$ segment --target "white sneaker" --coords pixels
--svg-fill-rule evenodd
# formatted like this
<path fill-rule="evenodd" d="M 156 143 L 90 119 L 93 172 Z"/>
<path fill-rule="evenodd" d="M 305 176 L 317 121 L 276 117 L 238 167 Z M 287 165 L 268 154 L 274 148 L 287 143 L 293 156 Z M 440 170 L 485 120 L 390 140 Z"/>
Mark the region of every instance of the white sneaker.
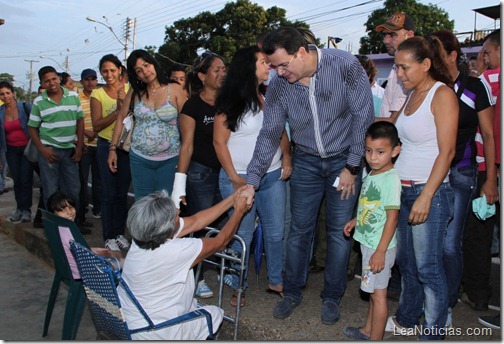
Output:
<path fill-rule="evenodd" d="M 117 245 L 122 249 L 124 250 L 128 250 L 130 248 L 130 244 L 128 240 L 122 235 L 118 235 L 115 240 Z"/>
<path fill-rule="evenodd" d="M 448 309 L 447 319 L 445 327 L 448 328 L 453 328 L 453 322 L 452 313 L 452 309 L 450 306 Z"/>
<path fill-rule="evenodd" d="M 214 296 L 214 295 L 212 291 L 206 283 L 205 280 L 202 280 L 198 282 L 198 284 L 196 292 L 196 296 L 202 298 L 210 298 Z"/>
<path fill-rule="evenodd" d="M 394 316 L 389 316 L 386 323 L 385 332 L 394 333 L 396 333 L 402 335 L 408 335 L 408 328 L 404 327 L 400 325 L 395 321 L 396 317 Z"/>
<path fill-rule="evenodd" d="M 121 251 L 121 250 L 117 244 L 115 239 L 107 239 L 105 242 L 105 247 L 110 250 L 115 251 Z"/>

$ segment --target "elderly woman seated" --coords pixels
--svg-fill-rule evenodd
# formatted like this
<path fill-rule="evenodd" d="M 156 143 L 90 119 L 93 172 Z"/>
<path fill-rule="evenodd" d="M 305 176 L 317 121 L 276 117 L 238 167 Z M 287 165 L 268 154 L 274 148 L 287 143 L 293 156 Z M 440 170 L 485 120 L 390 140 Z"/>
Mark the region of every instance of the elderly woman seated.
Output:
<path fill-rule="evenodd" d="M 195 288 L 194 273 L 190 270 L 204 259 L 223 249 L 233 237 L 242 218 L 252 204 L 253 191 L 251 187 L 244 186 L 227 198 L 209 209 L 201 211 L 190 217 L 180 218 L 178 210 L 166 191 L 155 192 L 140 199 L 133 205 L 128 214 L 127 225 L 133 239 L 132 245 L 127 255 L 123 269 L 123 277 L 142 306 L 156 324 L 197 309 L 197 301 L 193 296 Z M 132 335 L 134 340 L 205 340 L 210 334 L 204 317 L 170 327 Z M 134 329 L 148 325 L 122 287 L 118 287 L 118 293 L 129 328 Z M 217 236 L 210 238 L 181 238 L 186 235 L 206 227 L 232 206 L 235 208 L 233 214 Z M 216 306 L 205 306 L 212 316 L 213 327 L 216 332 L 223 320 L 223 310 Z"/>

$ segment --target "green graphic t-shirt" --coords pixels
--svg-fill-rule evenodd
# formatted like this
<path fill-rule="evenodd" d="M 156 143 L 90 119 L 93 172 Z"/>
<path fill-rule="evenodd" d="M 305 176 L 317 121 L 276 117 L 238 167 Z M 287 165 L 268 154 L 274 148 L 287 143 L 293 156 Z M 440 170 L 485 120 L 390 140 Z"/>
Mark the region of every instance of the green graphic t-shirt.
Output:
<path fill-rule="evenodd" d="M 376 175 L 369 174 L 363 181 L 358 205 L 356 225 L 354 239 L 369 248 L 376 249 L 380 241 L 386 220 L 386 210 L 399 210 L 400 206 L 401 184 L 399 176 L 395 169 L 393 168 L 386 172 Z M 396 239 L 395 234 L 391 240 L 388 248 L 392 248 L 396 246 Z"/>

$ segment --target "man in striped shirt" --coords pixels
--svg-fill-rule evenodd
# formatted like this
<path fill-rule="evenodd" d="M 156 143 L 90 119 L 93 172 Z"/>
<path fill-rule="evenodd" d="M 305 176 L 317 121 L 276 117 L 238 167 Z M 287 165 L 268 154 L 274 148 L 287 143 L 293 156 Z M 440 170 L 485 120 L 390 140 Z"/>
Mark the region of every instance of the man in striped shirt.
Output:
<path fill-rule="evenodd" d="M 30 136 L 39 151 L 38 160 L 41 176 L 41 181 L 44 192 L 44 202 L 47 207 L 47 199 L 55 192 L 59 190 L 68 194 L 78 205 L 80 187 L 78 162 L 80 161 L 83 145 L 84 128 L 83 115 L 80 101 L 76 92 L 68 90 L 60 86 L 60 78 L 54 68 L 50 66 L 45 66 L 40 69 L 38 73 L 41 84 L 46 90 L 34 100 L 28 124 Z M 73 143 L 77 133 L 77 146 Z"/>
<path fill-rule="evenodd" d="M 372 96 L 367 75 L 359 62 L 352 54 L 336 49 L 319 49 L 313 45 L 308 45 L 300 33 L 293 28 L 281 28 L 270 33 L 265 37 L 262 48 L 271 63 L 277 67 L 278 76 L 271 80 L 266 96 L 263 126 L 258 137 L 253 157 L 248 167 L 248 183 L 257 188 L 279 144 L 287 120 L 289 124 L 293 146 L 293 171 L 290 179 L 292 222 L 290 232 L 287 239 L 286 270 L 284 281 L 284 298 L 277 305 L 273 313 L 275 318 L 287 318 L 302 299 L 302 290 L 306 283 L 309 266 L 311 243 L 322 198 L 326 197 L 327 229 L 327 250 L 324 286 L 321 296 L 323 302 L 321 319 L 324 324 L 334 324 L 339 318 L 339 304 L 346 288 L 346 269 L 349 252 L 349 242 L 342 233 L 346 221 L 351 219 L 361 185 L 361 167 L 364 154 L 364 139 L 367 128 L 374 121 Z"/>

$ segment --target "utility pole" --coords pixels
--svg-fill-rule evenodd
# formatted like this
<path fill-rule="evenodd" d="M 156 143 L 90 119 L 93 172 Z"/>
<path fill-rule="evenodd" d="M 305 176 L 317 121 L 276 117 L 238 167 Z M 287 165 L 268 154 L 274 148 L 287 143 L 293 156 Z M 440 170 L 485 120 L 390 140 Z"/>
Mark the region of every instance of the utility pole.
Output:
<path fill-rule="evenodd" d="M 133 40 L 132 47 L 134 51 L 136 47 L 136 27 L 137 19 L 135 18 L 133 22 Z"/>
<path fill-rule="evenodd" d="M 32 98 L 32 94 L 33 76 L 33 71 L 32 66 L 34 62 L 38 62 L 40 61 L 32 60 L 25 60 L 25 61 L 30 63 L 29 80 L 29 101 L 31 104 Z"/>
<path fill-rule="evenodd" d="M 125 56 L 124 60 L 125 64 L 126 64 L 129 53 L 128 52 L 128 45 L 130 34 L 131 25 L 131 21 L 129 17 L 127 17 L 126 20 L 125 38 L 125 42 L 124 46 L 125 50 Z"/>

